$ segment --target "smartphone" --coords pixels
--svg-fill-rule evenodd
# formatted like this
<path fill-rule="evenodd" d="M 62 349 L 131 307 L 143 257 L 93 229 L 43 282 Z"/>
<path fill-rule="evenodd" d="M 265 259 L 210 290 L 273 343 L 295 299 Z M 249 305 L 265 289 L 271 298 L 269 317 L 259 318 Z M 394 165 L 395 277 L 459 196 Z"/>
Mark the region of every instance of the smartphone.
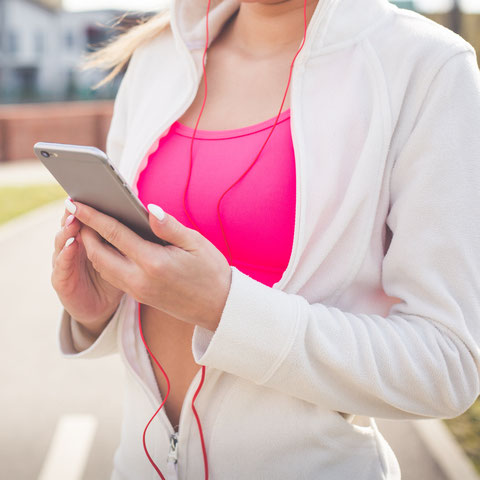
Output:
<path fill-rule="evenodd" d="M 149 215 L 148 211 L 126 182 L 120 173 L 110 161 L 105 153 L 96 147 L 42 142 L 34 144 L 34 153 L 73 200 L 78 201 L 118 220 L 144 239 L 164 246 L 170 244 L 155 235 L 149 225 Z"/>

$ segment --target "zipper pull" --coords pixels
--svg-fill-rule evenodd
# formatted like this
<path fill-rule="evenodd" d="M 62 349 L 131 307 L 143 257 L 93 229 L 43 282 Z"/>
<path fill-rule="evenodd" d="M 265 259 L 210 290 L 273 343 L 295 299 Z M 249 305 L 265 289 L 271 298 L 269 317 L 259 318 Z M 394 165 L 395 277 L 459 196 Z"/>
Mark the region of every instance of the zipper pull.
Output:
<path fill-rule="evenodd" d="M 170 448 L 167 459 L 167 463 L 172 463 L 177 464 L 178 460 L 177 448 L 178 442 L 178 435 L 175 431 L 170 437 Z"/>

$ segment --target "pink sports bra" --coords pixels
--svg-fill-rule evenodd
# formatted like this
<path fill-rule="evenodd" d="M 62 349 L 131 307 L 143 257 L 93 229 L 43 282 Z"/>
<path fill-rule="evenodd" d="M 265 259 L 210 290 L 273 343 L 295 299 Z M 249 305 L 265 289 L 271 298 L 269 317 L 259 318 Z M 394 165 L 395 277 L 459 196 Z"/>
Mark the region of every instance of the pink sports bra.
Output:
<path fill-rule="evenodd" d="M 223 198 L 220 204 L 221 219 L 232 257 L 231 264 L 244 273 L 270 287 L 280 279 L 289 262 L 293 240 L 296 200 L 295 183 L 295 160 L 290 128 L 290 108 L 281 113 L 276 126 L 262 153 L 252 168 Z M 229 259 L 228 251 L 217 215 L 217 203 L 224 192 L 246 171 L 258 154 L 275 121 L 275 117 L 260 123 L 238 129 L 214 131 L 197 129 L 193 145 L 192 171 L 186 199 L 190 215 L 198 226 L 201 234 L 211 242 Z M 177 122 L 173 123 L 168 133 L 160 139 L 157 149 L 149 155 L 145 168 L 137 174 L 136 186 L 140 200 L 146 206 L 150 203 L 156 203 L 188 228 L 195 228 L 185 213 L 183 206 L 183 196 L 189 173 L 191 140 L 194 129 Z"/>

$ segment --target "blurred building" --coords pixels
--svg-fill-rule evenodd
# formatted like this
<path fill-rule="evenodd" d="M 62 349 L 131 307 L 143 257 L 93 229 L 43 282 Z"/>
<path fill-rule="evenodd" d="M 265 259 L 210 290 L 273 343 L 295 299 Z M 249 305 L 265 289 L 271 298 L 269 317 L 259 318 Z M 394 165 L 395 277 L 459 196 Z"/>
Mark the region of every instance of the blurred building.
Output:
<path fill-rule="evenodd" d="M 97 98 L 111 98 L 115 93 L 116 83 L 95 93 L 89 88 L 101 78 L 101 72 L 80 72 L 78 68 L 82 54 L 96 45 L 105 41 L 112 32 L 109 28 L 124 12 L 112 10 L 74 12 L 61 10 L 61 0 L 0 0 L 0 103 Z"/>
<path fill-rule="evenodd" d="M 91 88 L 102 76 L 101 72 L 81 72 L 78 68 L 82 55 L 94 45 L 100 45 L 113 33 L 109 27 L 125 12 L 116 10 L 86 11 L 76 12 L 66 11 L 61 8 L 62 0 L 0 0 L 0 104 L 5 103 L 76 100 L 113 98 L 121 78 L 119 76 L 112 84 L 94 92 Z M 480 14 L 460 14 L 455 17 L 451 13 L 429 14 L 425 15 L 461 34 L 478 49 L 480 45 Z M 411 0 L 388 0 L 401 8 L 415 10 L 415 2 Z M 140 19 L 130 14 L 121 23 L 126 27 L 134 24 Z"/>

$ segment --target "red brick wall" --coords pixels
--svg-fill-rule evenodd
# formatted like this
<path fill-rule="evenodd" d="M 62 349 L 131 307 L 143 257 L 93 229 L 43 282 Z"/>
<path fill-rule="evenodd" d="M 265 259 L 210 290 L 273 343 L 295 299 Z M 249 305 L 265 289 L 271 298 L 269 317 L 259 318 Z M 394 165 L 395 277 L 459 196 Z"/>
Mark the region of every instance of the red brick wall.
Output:
<path fill-rule="evenodd" d="M 33 146 L 37 141 L 95 146 L 104 150 L 113 110 L 113 101 L 95 101 L 93 102 L 74 102 L 0 106 L 0 162 L 14 161 L 35 158 L 33 152 Z"/>

